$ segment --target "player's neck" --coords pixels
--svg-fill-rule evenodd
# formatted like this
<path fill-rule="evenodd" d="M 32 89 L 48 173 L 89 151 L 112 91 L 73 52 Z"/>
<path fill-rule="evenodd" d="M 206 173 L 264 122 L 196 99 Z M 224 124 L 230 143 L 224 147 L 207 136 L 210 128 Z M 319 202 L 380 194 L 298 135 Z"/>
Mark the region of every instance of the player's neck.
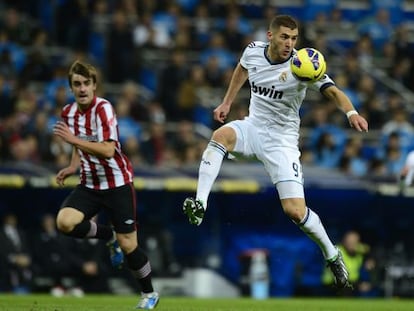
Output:
<path fill-rule="evenodd" d="M 276 52 L 270 48 L 270 46 L 268 47 L 266 52 L 267 56 L 271 62 L 276 62 L 280 61 L 280 60 Z"/>

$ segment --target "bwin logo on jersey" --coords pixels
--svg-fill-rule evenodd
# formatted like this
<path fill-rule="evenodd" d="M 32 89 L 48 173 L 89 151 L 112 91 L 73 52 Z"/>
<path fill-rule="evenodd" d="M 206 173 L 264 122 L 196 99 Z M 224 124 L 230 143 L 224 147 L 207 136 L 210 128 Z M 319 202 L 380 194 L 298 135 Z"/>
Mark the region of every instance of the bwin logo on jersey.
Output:
<path fill-rule="evenodd" d="M 274 86 L 271 86 L 271 88 L 264 87 L 255 85 L 254 81 L 251 86 L 251 91 L 260 95 L 266 96 L 272 99 L 281 99 L 283 96 L 283 91 L 281 91 L 275 90 Z"/>

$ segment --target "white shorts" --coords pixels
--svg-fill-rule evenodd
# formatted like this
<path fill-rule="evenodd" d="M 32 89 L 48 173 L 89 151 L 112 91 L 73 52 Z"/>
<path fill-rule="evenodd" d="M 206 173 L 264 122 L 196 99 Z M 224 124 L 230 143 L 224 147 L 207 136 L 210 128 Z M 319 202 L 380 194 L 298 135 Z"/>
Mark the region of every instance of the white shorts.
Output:
<path fill-rule="evenodd" d="M 237 137 L 235 146 L 233 152 L 242 154 L 245 156 L 256 156 L 264 165 L 265 169 L 269 175 L 273 184 L 276 185 L 280 199 L 291 198 L 304 198 L 303 178 L 302 167 L 300 160 L 300 152 L 297 146 L 283 146 L 277 145 L 266 128 L 259 128 L 246 119 L 233 121 L 225 125 L 234 129 Z"/>

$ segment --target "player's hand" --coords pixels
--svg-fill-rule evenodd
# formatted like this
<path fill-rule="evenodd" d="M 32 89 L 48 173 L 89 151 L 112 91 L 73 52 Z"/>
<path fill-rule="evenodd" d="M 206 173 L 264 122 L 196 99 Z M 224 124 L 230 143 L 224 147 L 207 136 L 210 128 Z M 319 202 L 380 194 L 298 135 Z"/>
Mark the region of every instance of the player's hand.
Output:
<path fill-rule="evenodd" d="M 61 121 L 58 121 L 55 125 L 53 129 L 53 133 L 59 137 L 60 137 L 65 141 L 68 143 L 72 143 L 75 137 L 73 133 L 71 131 L 67 124 Z"/>
<path fill-rule="evenodd" d="M 222 103 L 213 111 L 214 116 L 214 120 L 215 120 L 221 123 L 224 123 L 227 118 L 228 115 L 230 110 L 230 105 Z"/>
<path fill-rule="evenodd" d="M 76 169 L 75 169 L 70 166 L 65 168 L 64 168 L 59 171 L 56 176 L 56 181 L 59 186 L 64 186 L 64 182 L 66 178 L 72 175 L 76 172 Z"/>
<path fill-rule="evenodd" d="M 358 114 L 353 114 L 355 115 L 351 115 L 348 119 L 350 126 L 354 128 L 358 131 L 360 132 L 365 131 L 363 132 L 368 132 L 368 123 L 365 118 Z"/>

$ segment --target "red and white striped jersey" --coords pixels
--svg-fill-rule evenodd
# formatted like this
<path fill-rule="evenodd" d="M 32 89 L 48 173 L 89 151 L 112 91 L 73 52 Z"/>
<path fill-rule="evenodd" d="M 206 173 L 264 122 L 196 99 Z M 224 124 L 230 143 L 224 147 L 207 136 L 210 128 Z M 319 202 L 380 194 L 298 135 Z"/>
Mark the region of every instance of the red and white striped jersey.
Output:
<path fill-rule="evenodd" d="M 132 182 L 133 178 L 133 171 L 131 163 L 125 154 L 123 154 L 119 140 L 118 124 L 113 107 L 110 102 L 103 98 L 95 97 L 87 110 L 83 112 L 79 110 L 76 102 L 66 105 L 63 109 L 61 115 L 64 121 L 70 128 L 73 134 L 81 139 L 93 142 L 115 141 L 115 153 L 114 157 L 107 159 L 102 159 L 78 149 L 81 163 L 80 174 L 80 183 L 89 188 L 99 190 L 103 190 L 118 187 Z"/>

